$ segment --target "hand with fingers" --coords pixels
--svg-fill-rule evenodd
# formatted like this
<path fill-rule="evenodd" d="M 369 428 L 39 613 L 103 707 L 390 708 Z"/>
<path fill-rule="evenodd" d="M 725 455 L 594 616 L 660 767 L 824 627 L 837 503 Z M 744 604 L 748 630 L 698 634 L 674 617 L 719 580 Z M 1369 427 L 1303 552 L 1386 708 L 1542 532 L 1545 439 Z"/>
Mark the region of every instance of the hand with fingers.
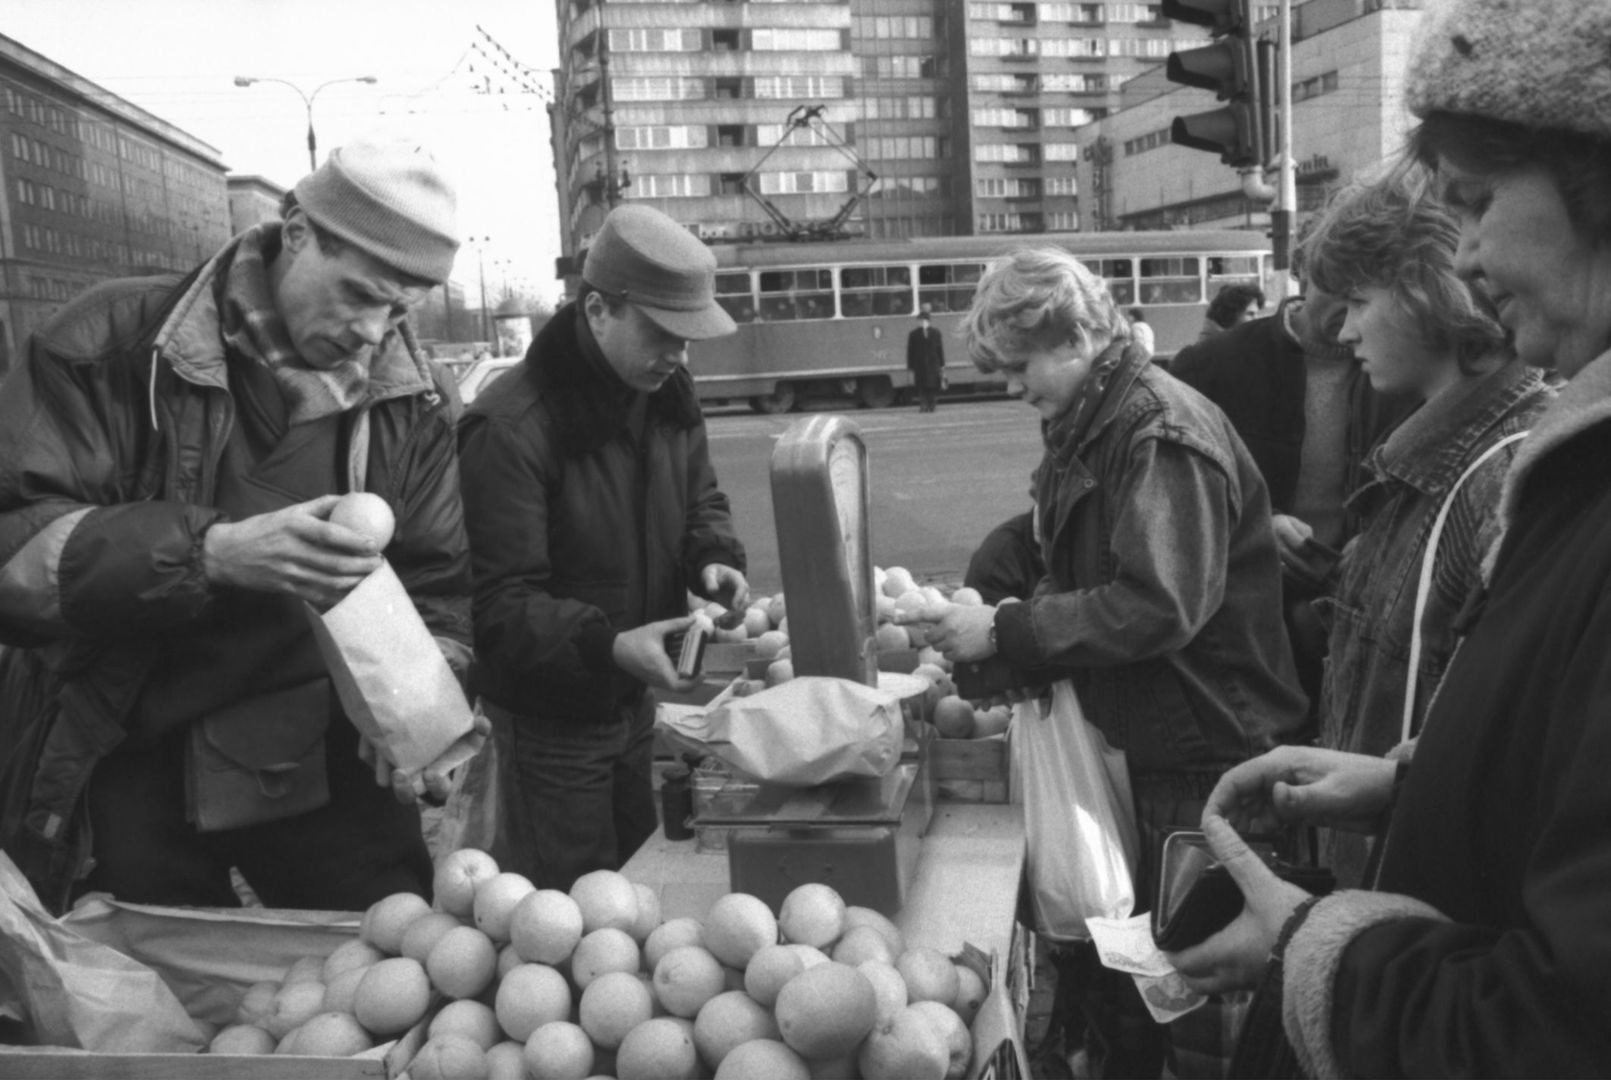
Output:
<path fill-rule="evenodd" d="M 337 603 L 356 585 L 383 564 L 379 550 L 367 536 L 327 520 L 342 497 L 330 495 L 234 522 L 217 522 L 206 531 L 203 543 L 204 574 L 211 584 L 295 596 L 323 611 Z"/>
<path fill-rule="evenodd" d="M 456 770 L 474 758 L 484 747 L 491 730 L 490 720 L 477 712 L 471 730 L 460 737 L 429 764 L 411 774 L 397 767 L 383 746 L 364 736 L 360 737 L 358 751 L 360 759 L 372 767 L 377 786 L 390 787 L 398 802 L 405 804 L 417 801 L 432 806 L 443 806 L 453 789 Z"/>
<path fill-rule="evenodd" d="M 897 614 L 894 622 L 900 625 L 926 625 L 926 642 L 953 663 L 987 659 L 996 653 L 992 632 L 996 608 L 984 605 L 961 605 L 948 603 L 930 605 Z"/>
<path fill-rule="evenodd" d="M 668 634 L 686 630 L 694 624 L 695 615 L 653 622 L 631 630 L 618 633 L 613 642 L 612 656 L 617 668 L 652 687 L 686 693 L 699 685 L 699 677 L 682 678 L 676 672 L 676 660 L 666 652 L 665 638 Z"/>
<path fill-rule="evenodd" d="M 1391 804 L 1397 764 L 1387 759 L 1313 747 L 1283 746 L 1231 768 L 1220 779 L 1207 800 L 1203 818 L 1222 817 L 1243 831 L 1270 832 L 1295 822 L 1366 833 L 1374 831 Z"/>
<path fill-rule="evenodd" d="M 701 576 L 703 595 L 727 608 L 730 614 L 737 613 L 741 619 L 749 598 L 749 587 L 744 574 L 732 567 L 722 564 L 713 563 L 704 567 Z"/>
<path fill-rule="evenodd" d="M 1310 893 L 1281 879 L 1248 845 L 1224 817 L 1205 815 L 1201 827 L 1217 861 L 1224 866 L 1242 893 L 1244 904 L 1241 914 L 1226 927 L 1199 944 L 1166 955 L 1191 989 L 1208 995 L 1255 987 L 1261 980 L 1285 924 Z"/>

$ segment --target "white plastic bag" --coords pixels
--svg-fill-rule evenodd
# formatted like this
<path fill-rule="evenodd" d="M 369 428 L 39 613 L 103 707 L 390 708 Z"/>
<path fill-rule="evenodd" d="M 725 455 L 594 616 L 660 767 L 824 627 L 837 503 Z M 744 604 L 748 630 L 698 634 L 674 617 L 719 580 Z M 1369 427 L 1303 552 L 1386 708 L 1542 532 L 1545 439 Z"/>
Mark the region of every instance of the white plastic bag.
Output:
<path fill-rule="evenodd" d="M 838 678 L 822 676 L 801 676 L 749 696 L 735 697 L 725 690 L 702 711 L 661 709 L 658 722 L 686 743 L 716 755 L 751 778 L 784 785 L 810 786 L 853 777 L 882 777 L 900 761 L 904 732 L 900 693 Z"/>
<path fill-rule="evenodd" d="M 1055 683 L 1049 705 L 1043 697 L 1017 703 L 1010 730 L 1011 790 L 1024 807 L 1027 848 L 1027 871 L 1037 932 L 1054 941 L 1089 940 L 1086 917 L 1127 918 L 1135 905 L 1133 874 L 1139 842 L 1126 760 L 1085 717 L 1072 684 L 1065 679 Z"/>

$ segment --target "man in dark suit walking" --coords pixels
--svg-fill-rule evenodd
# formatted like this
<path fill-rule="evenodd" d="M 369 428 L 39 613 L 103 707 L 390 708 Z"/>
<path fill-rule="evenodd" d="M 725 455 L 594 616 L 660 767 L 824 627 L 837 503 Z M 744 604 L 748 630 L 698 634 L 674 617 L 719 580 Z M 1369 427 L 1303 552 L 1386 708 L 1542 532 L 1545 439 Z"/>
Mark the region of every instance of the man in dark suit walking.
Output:
<path fill-rule="evenodd" d="M 913 384 L 919 394 L 919 412 L 935 412 L 945 361 L 942 334 L 931 326 L 928 312 L 919 315 L 919 326 L 909 334 L 907 345 L 907 367 L 912 372 Z"/>

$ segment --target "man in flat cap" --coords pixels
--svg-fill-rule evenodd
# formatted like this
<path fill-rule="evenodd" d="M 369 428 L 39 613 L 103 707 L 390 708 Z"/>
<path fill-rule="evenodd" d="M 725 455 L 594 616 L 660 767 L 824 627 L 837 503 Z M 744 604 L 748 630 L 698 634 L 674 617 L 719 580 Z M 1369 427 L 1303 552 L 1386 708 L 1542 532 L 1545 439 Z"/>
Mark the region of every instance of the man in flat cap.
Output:
<path fill-rule="evenodd" d="M 456 395 L 423 358 L 405 317 L 450 272 L 457 247 L 454 194 L 431 155 L 412 141 L 363 140 L 338 148 L 284 200 L 283 218 L 248 229 L 188 275 L 105 281 L 71 302 L 28 340 L 21 363 L 0 389 L 0 640 L 7 644 L 0 680 L 0 841 L 55 911 L 83 889 L 108 890 L 124 901 L 232 906 L 234 867 L 269 906 L 356 910 L 396 890 L 430 893 L 431 867 L 415 804 L 399 802 L 360 756 L 359 734 L 342 712 L 311 630 L 307 607 L 327 608 L 387 559 L 452 662 L 468 666 L 468 558 L 456 468 Z M 367 536 L 327 520 L 341 493 L 357 489 L 384 497 L 398 520 L 394 538 L 382 552 Z"/>
<path fill-rule="evenodd" d="M 460 426 L 461 481 L 473 557 L 476 688 L 492 724 L 499 758 L 500 863 L 546 888 L 567 889 L 583 872 L 620 866 L 657 828 L 651 773 L 655 687 L 686 692 L 696 681 L 678 677 L 663 638 L 690 625 L 688 591 L 737 609 L 746 601 L 745 558 L 710 462 L 704 421 L 688 368 L 688 343 L 733 333 L 734 323 L 714 299 L 715 257 L 690 232 L 653 208 L 628 204 L 611 211 L 586 254 L 579 297 L 555 313 L 517 366 L 477 397 Z"/>

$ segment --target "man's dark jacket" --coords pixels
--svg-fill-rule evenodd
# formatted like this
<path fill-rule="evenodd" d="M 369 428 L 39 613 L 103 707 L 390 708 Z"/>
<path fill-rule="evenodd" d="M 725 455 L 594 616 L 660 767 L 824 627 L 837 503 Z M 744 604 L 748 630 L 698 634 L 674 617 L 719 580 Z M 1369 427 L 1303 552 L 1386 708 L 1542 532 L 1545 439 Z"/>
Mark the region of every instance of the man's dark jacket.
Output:
<path fill-rule="evenodd" d="M 477 689 L 494 704 L 515 713 L 592 726 L 616 721 L 619 704 L 642 693 L 643 685 L 615 667 L 610 653 L 616 633 L 687 613 L 687 592 L 697 589 L 703 567 L 716 562 L 744 570 L 744 552 L 733 532 L 728 500 L 717 487 L 702 414 L 686 368 L 648 396 L 644 442 L 636 445 L 629 430 L 628 409 L 633 397 L 589 340 L 584 353 L 583 330 L 575 304 L 563 307 L 543 328 L 522 361 L 476 398 L 460 425 L 460 448 L 465 510 L 472 551 Z"/>
<path fill-rule="evenodd" d="M 75 880 L 87 870 L 92 844 L 86 824 L 86 787 L 96 763 L 124 740 L 147 677 L 172 645 L 215 612 L 219 595 L 202 573 L 204 531 L 227 516 L 213 507 L 219 465 L 237 416 L 226 370 L 241 359 L 222 344 L 212 296 L 230 249 L 188 277 L 164 276 L 110 281 L 86 290 L 29 339 L 22 363 L 0 387 L 0 641 L 9 646 L 0 662 L 0 842 L 50 907 L 63 907 Z M 385 553 L 434 635 L 468 642 L 468 564 L 452 440 L 459 398 L 438 368 L 433 391 L 382 400 L 345 418 L 346 476 L 362 473 L 364 488 L 386 498 L 397 518 L 396 536 Z"/>
<path fill-rule="evenodd" d="M 1297 490 L 1306 425 L 1307 368 L 1303 348 L 1285 331 L 1285 306 L 1274 315 L 1253 320 L 1183 348 L 1170 363 L 1169 372 L 1203 394 L 1223 410 L 1249 450 L 1268 487 L 1272 512 L 1291 515 Z M 1413 408 L 1415 402 L 1388 398 L 1375 393 L 1359 365 L 1352 365 L 1346 384 L 1349 411 L 1346 433 L 1345 493 L 1355 491 L 1364 480 L 1363 462 L 1370 449 Z"/>
<path fill-rule="evenodd" d="M 945 365 L 943 335 L 937 327 L 930 325 L 926 334 L 921 326 L 910 332 L 907 344 L 907 367 L 912 373 L 913 385 L 920 389 L 941 389 L 943 369 Z"/>

